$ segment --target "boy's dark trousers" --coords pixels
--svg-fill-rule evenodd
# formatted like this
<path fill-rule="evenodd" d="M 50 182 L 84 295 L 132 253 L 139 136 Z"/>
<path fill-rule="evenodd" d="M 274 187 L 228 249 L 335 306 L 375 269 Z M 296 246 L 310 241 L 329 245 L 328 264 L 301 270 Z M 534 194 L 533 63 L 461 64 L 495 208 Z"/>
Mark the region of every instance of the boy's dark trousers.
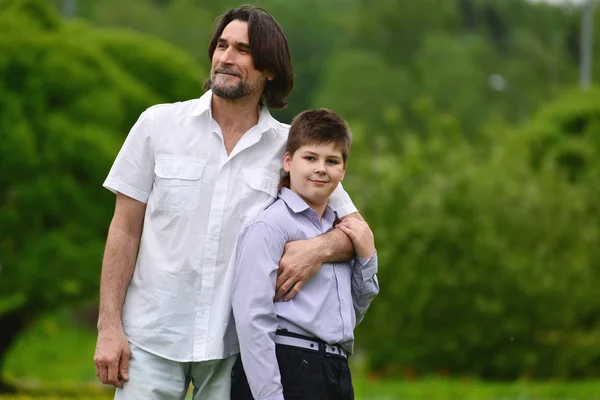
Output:
<path fill-rule="evenodd" d="M 276 344 L 276 353 L 280 371 L 285 400 L 354 400 L 354 395 L 350 371 L 347 358 L 340 355 L 325 351 L 325 343 L 314 338 L 309 338 L 299 335 L 285 332 L 283 335 L 299 338 L 304 338 L 319 342 L 319 349 L 315 350 L 281 344 Z M 254 400 L 245 375 L 240 355 L 232 368 L 231 395 L 231 400 Z"/>

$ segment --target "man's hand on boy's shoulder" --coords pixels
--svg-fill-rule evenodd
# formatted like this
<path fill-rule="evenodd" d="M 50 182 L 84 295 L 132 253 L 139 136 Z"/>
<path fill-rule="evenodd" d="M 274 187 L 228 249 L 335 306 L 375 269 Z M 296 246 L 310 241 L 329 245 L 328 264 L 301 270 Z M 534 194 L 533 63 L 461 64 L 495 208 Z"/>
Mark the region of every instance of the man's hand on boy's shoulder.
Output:
<path fill-rule="evenodd" d="M 368 260 L 375 252 L 374 235 L 366 221 L 356 218 L 343 218 L 336 226 L 338 228 L 347 235 L 352 240 L 354 247 L 357 256 Z"/>

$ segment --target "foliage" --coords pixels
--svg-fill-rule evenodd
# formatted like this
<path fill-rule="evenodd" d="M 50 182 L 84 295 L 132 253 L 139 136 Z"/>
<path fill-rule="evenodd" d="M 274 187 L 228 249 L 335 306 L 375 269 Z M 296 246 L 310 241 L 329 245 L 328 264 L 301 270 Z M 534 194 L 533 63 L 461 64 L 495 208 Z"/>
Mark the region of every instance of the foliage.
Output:
<path fill-rule="evenodd" d="M 559 165 L 549 163 L 537 170 L 530 166 L 536 143 L 545 138 L 536 126 L 553 126 L 557 118 L 550 110 L 559 110 L 565 121 L 583 116 L 590 127 L 584 147 L 592 154 L 598 154 L 594 143 L 600 133 L 595 122 L 600 115 L 596 106 L 589 106 L 589 94 L 582 94 L 571 108 L 551 106 L 541 112 L 533 127 L 521 129 L 494 126 L 475 144 L 445 129 L 430 125 L 431 136 L 421 136 L 408 132 L 402 135 L 398 152 L 374 153 L 363 147 L 367 132 L 354 130 L 357 140 L 350 163 L 353 179 L 346 186 L 360 197 L 360 207 L 376 233 L 380 252 L 382 290 L 359 332 L 359 342 L 368 349 L 371 365 L 383 374 L 398 374 L 404 366 L 420 376 L 441 370 L 489 378 L 594 376 L 600 372 L 600 323 L 596 290 L 600 234 L 599 213 L 587 186 L 574 184 L 563 176 Z M 551 132 L 568 136 L 555 128 Z M 589 157 L 587 165 L 598 162 Z M 432 114 L 433 121 L 442 119 Z M 539 120 L 548 118 L 545 125 Z"/>
<path fill-rule="evenodd" d="M 297 78 L 288 109 L 273 114 L 285 123 L 304 108 L 323 106 L 337 110 L 350 121 L 355 136 L 345 186 L 375 231 L 381 263 L 381 292 L 358 331 L 358 345 L 366 349 L 370 368 L 382 375 L 403 376 L 447 374 L 498 379 L 597 376 L 600 371 L 600 301 L 593 286 L 599 280 L 600 198 L 600 93 L 571 89 L 577 81 L 580 13 L 577 8 L 555 7 L 524 0 L 428 0 L 405 2 L 382 0 L 348 0 L 308 1 L 256 0 L 276 17 L 288 35 Z M 0 0 L 0 198 L 0 314 L 23 308 L 35 311 L 95 298 L 102 247 L 113 199 L 100 185 L 124 135 L 144 107 L 160 102 L 184 100 L 198 96 L 209 65 L 205 50 L 214 19 L 223 9 L 240 4 L 229 0 L 202 2 L 191 0 L 80 1 L 76 19 L 66 23 L 46 5 L 60 0 Z M 600 72 L 600 53 L 594 52 L 594 72 Z M 157 36 L 186 51 L 186 55 L 157 40 Z"/>
<path fill-rule="evenodd" d="M 183 54 L 156 40 L 129 33 L 105 32 L 84 26 L 65 24 L 43 0 L 2 0 L 0 7 L 0 70 L 0 205 L 0 319 L 9 313 L 19 313 L 21 321 L 30 319 L 32 315 L 67 303 L 71 304 L 96 298 L 100 264 L 106 231 L 112 214 L 113 196 L 102 188 L 102 183 L 125 135 L 139 114 L 149 105 L 199 96 L 202 73 Z M 152 77 L 157 77 L 162 81 L 154 84 Z"/>

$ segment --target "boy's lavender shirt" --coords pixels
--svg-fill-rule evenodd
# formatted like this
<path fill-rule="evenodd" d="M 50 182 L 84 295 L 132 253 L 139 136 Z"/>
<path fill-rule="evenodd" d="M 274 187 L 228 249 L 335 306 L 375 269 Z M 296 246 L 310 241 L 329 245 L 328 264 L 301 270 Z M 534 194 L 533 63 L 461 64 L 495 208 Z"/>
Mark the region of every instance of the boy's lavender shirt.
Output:
<path fill-rule="evenodd" d="M 276 280 L 279 263 L 287 242 L 312 238 L 333 229 L 336 213 L 327 205 L 320 222 L 315 211 L 299 196 L 288 188 L 283 188 L 277 200 L 259 214 L 243 228 L 239 236 L 236 253 L 236 267 L 232 298 L 233 309 L 243 364 L 255 400 L 283 400 L 283 392 L 276 355 L 274 337 L 277 329 L 285 329 L 289 331 L 319 338 L 330 344 L 339 344 L 349 353 L 353 352 L 354 339 L 353 330 L 362 320 L 371 302 L 379 290 L 377 275 L 377 253 L 368 259 L 357 258 L 346 263 L 324 263 L 314 277 L 305 284 L 295 298 L 286 302 L 274 302 Z"/>

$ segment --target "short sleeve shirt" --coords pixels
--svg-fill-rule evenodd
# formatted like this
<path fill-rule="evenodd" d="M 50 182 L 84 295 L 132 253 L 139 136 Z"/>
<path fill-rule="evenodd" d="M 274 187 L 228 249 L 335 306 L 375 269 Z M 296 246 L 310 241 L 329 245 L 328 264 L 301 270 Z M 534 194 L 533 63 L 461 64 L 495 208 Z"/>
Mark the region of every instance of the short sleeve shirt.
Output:
<path fill-rule="evenodd" d="M 226 154 L 221 129 L 211 115 L 212 92 L 208 91 L 201 98 L 188 101 L 154 106 L 143 112 L 129 133 L 104 183 L 105 187 L 147 204 L 140 247 L 132 279 L 127 292 L 123 312 L 123 326 L 128 339 L 137 346 L 162 357 L 176 361 L 200 361 L 223 358 L 237 353 L 239 349 L 231 309 L 231 292 L 234 269 L 232 258 L 238 235 L 244 224 L 276 199 L 289 126 L 275 120 L 264 106 L 261 110 L 258 123 L 244 134 L 230 154 Z M 341 217 L 357 210 L 340 184 L 329 202 Z"/>

